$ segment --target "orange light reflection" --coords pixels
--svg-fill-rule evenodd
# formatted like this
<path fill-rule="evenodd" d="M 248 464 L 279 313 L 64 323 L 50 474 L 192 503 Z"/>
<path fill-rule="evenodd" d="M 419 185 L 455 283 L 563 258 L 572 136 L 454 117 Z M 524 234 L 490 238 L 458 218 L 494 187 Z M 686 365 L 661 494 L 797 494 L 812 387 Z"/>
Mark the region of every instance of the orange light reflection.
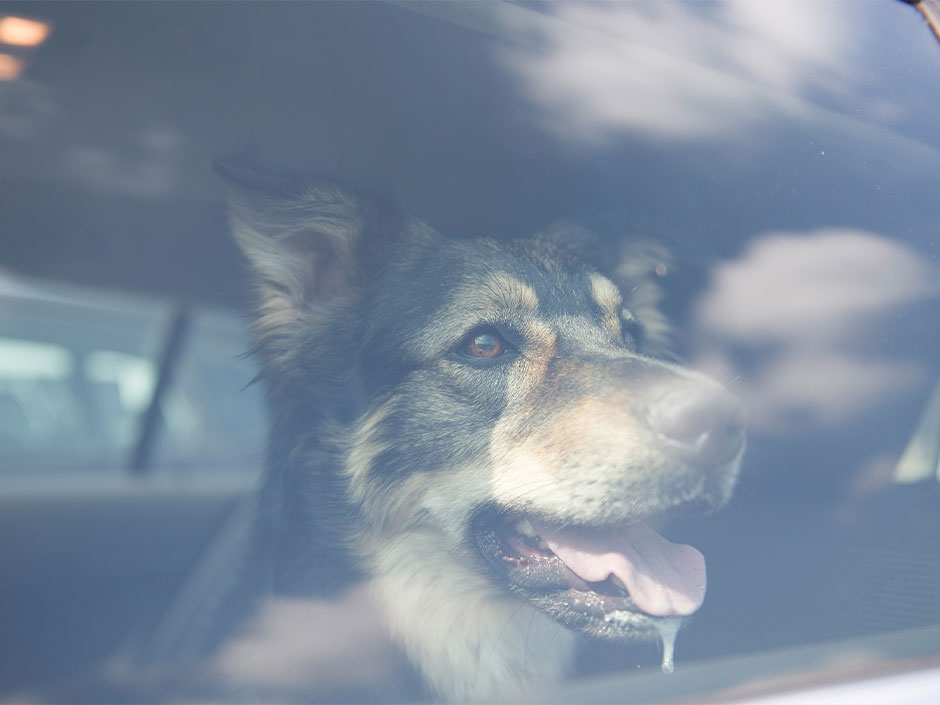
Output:
<path fill-rule="evenodd" d="M 0 42 L 16 46 L 35 46 L 40 44 L 48 37 L 50 30 L 50 25 L 42 21 L 13 16 L 8 16 L 0 19 Z"/>
<path fill-rule="evenodd" d="M 12 81 L 17 79 L 21 74 L 24 67 L 23 62 L 15 57 L 8 54 L 0 54 L 0 81 Z"/>

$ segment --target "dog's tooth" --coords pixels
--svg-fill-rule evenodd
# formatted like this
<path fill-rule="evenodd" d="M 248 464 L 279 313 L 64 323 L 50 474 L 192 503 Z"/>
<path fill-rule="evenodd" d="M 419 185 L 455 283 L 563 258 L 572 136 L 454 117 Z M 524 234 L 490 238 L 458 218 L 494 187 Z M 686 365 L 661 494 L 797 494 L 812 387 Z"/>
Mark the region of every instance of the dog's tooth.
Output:
<path fill-rule="evenodd" d="M 515 528 L 516 531 L 524 536 L 532 538 L 538 536 L 536 531 L 528 519 L 521 519 L 516 523 Z"/>

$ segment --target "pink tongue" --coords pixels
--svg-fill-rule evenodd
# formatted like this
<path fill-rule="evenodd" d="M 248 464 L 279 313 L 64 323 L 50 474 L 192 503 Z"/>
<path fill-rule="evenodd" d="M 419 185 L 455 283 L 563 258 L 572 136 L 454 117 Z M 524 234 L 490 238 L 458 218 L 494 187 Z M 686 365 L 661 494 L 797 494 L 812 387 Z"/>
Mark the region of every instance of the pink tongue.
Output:
<path fill-rule="evenodd" d="M 702 605 L 706 588 L 706 569 L 703 555 L 691 546 L 671 543 L 643 522 L 605 529 L 579 528 L 554 530 L 536 525 L 540 536 L 554 553 L 580 578 L 589 582 L 601 582 L 613 575 L 622 581 L 636 605 L 646 613 L 656 616 L 689 615 Z"/>

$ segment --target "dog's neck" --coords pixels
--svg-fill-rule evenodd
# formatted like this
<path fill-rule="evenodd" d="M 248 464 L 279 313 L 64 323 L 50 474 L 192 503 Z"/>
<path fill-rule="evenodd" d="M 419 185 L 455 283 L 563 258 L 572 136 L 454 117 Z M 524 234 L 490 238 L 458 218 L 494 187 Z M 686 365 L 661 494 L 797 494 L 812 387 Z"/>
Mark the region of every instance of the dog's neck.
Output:
<path fill-rule="evenodd" d="M 376 547 L 374 589 L 383 606 L 390 632 L 420 669 L 432 690 L 441 699 L 464 702 L 507 698 L 540 685 L 548 685 L 563 678 L 571 667 L 576 639 L 574 634 L 538 611 L 500 592 L 484 577 L 470 568 L 457 550 L 441 555 L 441 537 L 411 533 L 405 541 L 400 537 L 387 539 Z"/>

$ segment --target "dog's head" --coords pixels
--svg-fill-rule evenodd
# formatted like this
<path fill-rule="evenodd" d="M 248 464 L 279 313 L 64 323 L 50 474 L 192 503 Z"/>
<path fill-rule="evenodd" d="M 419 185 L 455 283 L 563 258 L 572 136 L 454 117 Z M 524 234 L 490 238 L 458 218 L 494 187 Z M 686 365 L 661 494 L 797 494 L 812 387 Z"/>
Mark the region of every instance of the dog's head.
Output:
<path fill-rule="evenodd" d="M 651 528 L 648 521 L 674 513 L 709 511 L 723 505 L 731 495 L 744 447 L 743 414 L 738 401 L 712 380 L 665 360 L 667 330 L 656 308 L 655 270 L 663 266 L 654 250 L 637 248 L 604 262 L 573 227 L 522 240 L 447 239 L 417 221 L 382 215 L 376 207 L 330 184 L 284 176 L 259 175 L 234 164 L 219 168 L 230 185 L 234 233 L 257 273 L 261 304 L 256 321 L 260 349 L 275 395 L 290 396 L 289 415 L 274 422 L 294 429 L 296 445 L 331 449 L 331 453 L 295 453 L 287 466 L 274 469 L 285 506 L 295 506 L 309 476 L 330 475 L 332 498 L 344 507 L 321 510 L 353 519 L 338 542 L 354 534 L 359 557 L 371 571 L 409 575 L 402 565 L 418 565 L 448 585 L 481 586 L 497 599 L 525 601 L 572 629 L 599 636 L 620 637 L 655 631 L 658 620 L 689 614 L 700 605 L 705 589 L 704 562 L 695 549 L 670 543 Z"/>

